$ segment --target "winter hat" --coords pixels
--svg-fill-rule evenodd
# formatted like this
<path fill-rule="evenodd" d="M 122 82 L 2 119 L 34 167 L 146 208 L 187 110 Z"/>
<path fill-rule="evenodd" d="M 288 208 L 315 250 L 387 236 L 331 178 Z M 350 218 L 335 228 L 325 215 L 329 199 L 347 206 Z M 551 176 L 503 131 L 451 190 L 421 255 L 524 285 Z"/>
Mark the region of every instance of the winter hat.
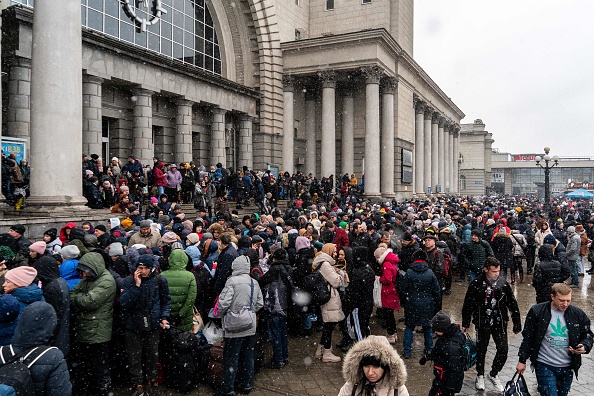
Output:
<path fill-rule="evenodd" d="M 251 240 L 252 244 L 258 243 L 262 243 L 263 241 L 262 237 L 261 237 L 258 235 L 254 235 Z"/>
<path fill-rule="evenodd" d="M 549 235 L 546 235 L 543 241 L 543 243 L 551 245 L 556 245 L 556 238 L 551 234 L 547 234 Z"/>
<path fill-rule="evenodd" d="M 48 235 L 50 237 L 51 241 L 55 240 L 57 236 L 57 229 L 55 228 L 51 228 L 44 232 L 44 235 Z"/>
<path fill-rule="evenodd" d="M 576 232 L 581 235 L 581 234 L 585 233 L 585 229 L 584 229 L 583 225 L 579 224 L 575 226 L 575 232 Z"/>
<path fill-rule="evenodd" d="M 141 220 L 139 224 L 140 228 L 146 228 L 151 226 L 152 222 L 151 220 Z"/>
<path fill-rule="evenodd" d="M 105 225 L 100 224 L 95 227 L 95 230 L 98 230 L 103 232 L 107 232 L 107 230 L 105 226 Z"/>
<path fill-rule="evenodd" d="M 0 261 L 7 261 L 12 260 L 15 256 L 14 252 L 7 246 L 0 246 Z"/>
<path fill-rule="evenodd" d="M 129 228 L 133 225 L 133 221 L 129 218 L 127 218 L 121 221 L 121 225 L 124 229 L 128 229 Z"/>
<path fill-rule="evenodd" d="M 386 247 L 380 246 L 382 247 L 378 247 L 374 252 L 374 256 L 376 260 L 379 260 L 384 254 L 387 249 Z"/>
<path fill-rule="evenodd" d="M 308 238 L 303 236 L 300 236 L 296 238 L 295 243 L 295 249 L 297 252 L 301 250 L 302 249 L 309 248 L 310 246 L 310 242 Z M 252 241 L 253 243 L 253 238 Z"/>
<path fill-rule="evenodd" d="M 275 261 L 284 260 L 288 260 L 287 250 L 286 252 L 286 250 L 282 248 L 278 248 L 273 252 L 271 257 L 273 262 Z"/>
<path fill-rule="evenodd" d="M 114 256 L 121 256 L 124 254 L 123 251 L 123 247 L 121 243 L 119 242 L 113 242 L 108 246 L 109 250 L 109 256 L 113 257 Z"/>
<path fill-rule="evenodd" d="M 424 250 L 420 249 L 416 251 L 415 251 L 412 256 L 412 261 L 427 261 L 427 254 Z"/>
<path fill-rule="evenodd" d="M 60 255 L 66 260 L 74 259 L 78 257 L 80 255 L 80 251 L 78 247 L 75 245 L 68 245 L 63 247 L 60 251 Z"/>
<path fill-rule="evenodd" d="M 97 248 L 98 246 L 98 241 L 97 237 L 93 234 L 86 234 L 84 238 L 84 245 L 90 248 Z"/>
<path fill-rule="evenodd" d="M 403 240 L 408 241 L 412 241 L 413 237 L 412 239 L 412 234 L 408 231 L 406 231 L 403 236 Z"/>
<path fill-rule="evenodd" d="M 194 233 L 191 233 L 187 235 L 186 239 L 193 245 L 199 242 L 199 238 L 198 234 Z"/>
<path fill-rule="evenodd" d="M 445 332 L 450 327 L 451 323 L 451 321 L 447 314 L 443 311 L 441 310 L 432 318 L 431 322 L 432 330 L 435 332 Z"/>
<path fill-rule="evenodd" d="M 567 228 L 567 233 L 574 233 L 576 232 L 576 228 L 574 226 L 570 226 L 568 227 Z"/>
<path fill-rule="evenodd" d="M 39 241 L 34 243 L 29 246 L 29 250 L 37 253 L 41 255 L 45 253 L 46 245 L 47 244 L 43 241 Z"/>
<path fill-rule="evenodd" d="M 490 218 L 489 218 L 486 223 L 487 226 L 490 226 L 495 224 L 495 220 Z"/>
<path fill-rule="evenodd" d="M 158 203 L 158 199 L 155 197 L 151 197 L 150 200 L 151 203 Z"/>
<path fill-rule="evenodd" d="M 24 287 L 29 286 L 33 282 L 37 275 L 37 271 L 32 267 L 26 266 L 22 266 L 9 270 L 5 275 L 5 279 L 11 282 L 17 287 Z"/>
<path fill-rule="evenodd" d="M 162 240 L 163 243 L 173 243 L 177 241 L 177 236 L 174 232 L 170 231 L 168 232 L 167 232 L 163 235 Z"/>
<path fill-rule="evenodd" d="M 111 218 L 109 219 L 110 229 L 112 229 L 119 226 L 120 225 L 120 221 L 119 218 Z"/>
<path fill-rule="evenodd" d="M 152 255 L 146 254 L 142 254 L 141 256 L 140 254 L 137 264 L 137 266 L 141 265 L 145 266 L 149 268 L 154 268 L 155 262 L 154 258 Z"/>
<path fill-rule="evenodd" d="M 25 227 L 21 224 L 16 224 L 12 226 L 11 225 L 10 229 L 20 234 L 20 235 L 24 235 L 25 233 Z"/>

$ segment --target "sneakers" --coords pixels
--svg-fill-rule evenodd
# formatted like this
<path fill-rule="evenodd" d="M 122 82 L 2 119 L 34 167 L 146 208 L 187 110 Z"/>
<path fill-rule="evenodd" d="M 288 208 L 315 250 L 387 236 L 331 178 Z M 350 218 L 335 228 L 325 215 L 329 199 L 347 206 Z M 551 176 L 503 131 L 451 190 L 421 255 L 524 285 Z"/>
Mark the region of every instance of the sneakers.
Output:
<path fill-rule="evenodd" d="M 395 344 L 397 340 L 397 335 L 395 334 L 391 335 L 387 335 L 387 339 L 390 344 Z"/>
<path fill-rule="evenodd" d="M 145 395 L 144 388 L 142 384 L 139 384 L 131 395 L 132 396 L 143 396 Z"/>
<path fill-rule="evenodd" d="M 475 383 L 475 388 L 478 390 L 485 390 L 485 387 L 484 376 L 480 375 L 478 376 L 477 377 Z"/>
<path fill-rule="evenodd" d="M 488 380 L 493 384 L 497 391 L 502 392 L 504 391 L 504 388 L 498 376 L 499 375 L 491 376 L 490 373 L 487 376 Z"/>

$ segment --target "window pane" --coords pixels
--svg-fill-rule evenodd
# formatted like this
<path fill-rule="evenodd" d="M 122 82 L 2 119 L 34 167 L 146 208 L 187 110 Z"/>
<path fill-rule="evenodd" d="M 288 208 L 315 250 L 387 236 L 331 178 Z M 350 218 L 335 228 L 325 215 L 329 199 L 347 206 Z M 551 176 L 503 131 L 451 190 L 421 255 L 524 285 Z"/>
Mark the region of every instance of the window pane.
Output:
<path fill-rule="evenodd" d="M 214 72 L 219 75 L 222 74 L 221 63 L 221 61 L 219 60 L 215 60 L 214 68 Z"/>
<path fill-rule="evenodd" d="M 161 24 L 159 21 L 158 23 L 148 26 L 147 25 L 147 30 L 150 32 L 157 34 L 160 34 Z"/>
<path fill-rule="evenodd" d="M 160 52 L 160 41 L 159 36 L 151 33 L 149 33 L 149 37 L 148 48 L 154 51 Z"/>
<path fill-rule="evenodd" d="M 214 61 L 212 57 L 206 56 L 205 57 L 205 64 L 204 68 L 211 71 L 214 69 Z"/>
<path fill-rule="evenodd" d="M 197 22 L 196 25 L 196 35 L 202 37 L 204 37 L 204 32 L 205 28 L 203 23 L 201 22 Z"/>
<path fill-rule="evenodd" d="M 183 58 L 183 48 L 180 44 L 174 43 L 173 46 L 173 58 L 180 60 L 184 59 Z"/>
<path fill-rule="evenodd" d="M 162 14 L 161 19 L 162 21 L 171 22 L 172 20 L 172 16 L 173 12 L 171 7 L 168 5 L 163 4 L 163 8 L 168 12 L 166 14 Z"/>
<path fill-rule="evenodd" d="M 205 29 L 205 39 L 212 41 L 213 39 L 213 28 L 209 26 L 206 26 Z"/>
<path fill-rule="evenodd" d="M 88 12 L 88 27 L 92 29 L 94 29 L 98 31 L 103 31 L 103 16 L 100 12 L 89 9 Z"/>
<path fill-rule="evenodd" d="M 214 53 L 213 47 L 213 43 L 209 41 L 206 41 L 205 44 L 205 49 L 204 51 L 206 55 L 214 56 L 213 55 L 213 51 Z"/>
<path fill-rule="evenodd" d="M 194 50 L 186 47 L 184 47 L 184 62 L 192 64 L 194 64 L 194 57 L 195 53 Z"/>
<path fill-rule="evenodd" d="M 117 19 L 107 16 L 106 15 L 105 24 L 105 33 L 114 37 L 119 37 L 118 32 L 118 26 L 119 24 Z"/>
<path fill-rule="evenodd" d="M 171 39 L 172 37 L 172 25 L 168 23 L 162 22 L 161 23 L 161 33 L 162 37 L 164 37 L 168 39 Z"/>
<path fill-rule="evenodd" d="M 103 11 L 103 0 L 88 0 L 88 5 L 96 10 Z"/>
<path fill-rule="evenodd" d="M 174 10 L 173 15 L 173 22 L 174 26 L 181 27 L 183 27 L 184 18 L 182 13 Z"/>
<path fill-rule="evenodd" d="M 204 50 L 205 48 L 204 39 L 200 38 L 196 38 L 196 51 L 202 53 L 206 52 Z"/>
<path fill-rule="evenodd" d="M 182 44 L 183 42 L 183 33 L 182 29 L 175 27 L 173 29 L 173 41 L 177 43 Z"/>
<path fill-rule="evenodd" d="M 172 6 L 176 9 L 183 12 L 184 10 L 184 4 L 185 0 L 173 0 L 172 2 Z"/>
<path fill-rule="evenodd" d="M 203 68 L 204 66 L 204 56 L 202 54 L 198 54 L 196 58 L 196 66 Z"/>
<path fill-rule="evenodd" d="M 184 32 L 184 45 L 191 48 L 195 48 L 194 37 L 194 35 L 193 34 L 188 32 Z"/>
<path fill-rule="evenodd" d="M 167 56 L 171 57 L 172 55 L 172 43 L 170 40 L 162 39 L 161 42 L 161 53 Z"/>
<path fill-rule="evenodd" d="M 147 34 L 146 32 L 142 32 L 140 33 L 136 33 L 135 36 L 135 43 L 140 46 L 146 48 L 147 44 Z"/>
<path fill-rule="evenodd" d="M 120 2 L 115 0 L 105 0 L 105 10 L 106 14 L 107 14 L 114 17 L 119 17 Z"/>
<path fill-rule="evenodd" d="M 134 42 L 134 29 L 133 25 L 124 22 L 120 22 L 120 38 L 125 41 Z"/>

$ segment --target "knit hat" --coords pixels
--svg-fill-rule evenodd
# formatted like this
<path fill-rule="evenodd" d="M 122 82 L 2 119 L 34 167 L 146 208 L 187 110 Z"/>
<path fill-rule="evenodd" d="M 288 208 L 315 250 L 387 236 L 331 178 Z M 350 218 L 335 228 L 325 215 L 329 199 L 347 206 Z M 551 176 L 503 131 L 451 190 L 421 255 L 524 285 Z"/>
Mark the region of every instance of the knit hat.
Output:
<path fill-rule="evenodd" d="M 495 220 L 490 218 L 489 218 L 486 223 L 487 226 L 490 226 L 495 224 Z"/>
<path fill-rule="evenodd" d="M 129 228 L 133 225 L 133 221 L 129 218 L 127 218 L 121 221 L 121 225 L 124 229 L 128 229 Z"/>
<path fill-rule="evenodd" d="M 162 240 L 163 243 L 172 243 L 178 241 L 177 236 L 174 232 L 170 231 L 168 232 L 167 232 L 163 235 Z"/>
<path fill-rule="evenodd" d="M 137 266 L 141 265 L 145 266 L 149 268 L 154 268 L 155 262 L 154 258 L 152 255 L 146 254 L 142 254 L 141 256 L 140 254 L 137 264 Z"/>
<path fill-rule="evenodd" d="M 44 232 L 44 235 L 48 235 L 50 237 L 51 241 L 55 240 L 57 236 L 57 229 L 55 228 L 51 228 Z"/>
<path fill-rule="evenodd" d="M 575 226 L 575 232 L 576 232 L 581 235 L 582 234 L 586 231 L 585 230 L 582 224 L 579 224 Z"/>
<path fill-rule="evenodd" d="M 32 267 L 26 266 L 22 266 L 9 270 L 5 275 L 5 279 L 11 282 L 17 287 L 24 287 L 29 286 L 33 282 L 37 275 L 37 271 Z"/>
<path fill-rule="evenodd" d="M 119 242 L 113 242 L 108 246 L 109 250 L 109 256 L 113 257 L 114 256 L 121 256 L 124 254 L 123 251 L 123 247 L 121 243 Z"/>
<path fill-rule="evenodd" d="M 567 233 L 574 233 L 576 232 L 576 228 L 574 226 L 570 226 L 568 227 L 567 228 Z"/>
<path fill-rule="evenodd" d="M 262 243 L 263 241 L 263 239 L 258 235 L 254 235 L 252 238 L 252 244 L 258 243 Z"/>
<path fill-rule="evenodd" d="M 138 207 L 134 205 L 133 205 L 128 208 L 128 212 L 130 212 L 130 213 L 135 211 L 138 210 Z"/>
<path fill-rule="evenodd" d="M 139 224 L 140 228 L 146 228 L 151 226 L 152 221 L 150 220 L 141 220 Z"/>
<path fill-rule="evenodd" d="M 0 246 L 0 261 L 5 261 L 11 260 L 15 257 L 15 253 L 7 246 Z"/>
<path fill-rule="evenodd" d="M 443 311 L 441 310 L 432 318 L 431 322 L 432 330 L 435 332 L 445 332 L 450 327 L 451 323 L 451 321 L 447 314 Z"/>
<path fill-rule="evenodd" d="M 412 261 L 419 261 L 419 260 L 423 261 L 427 261 L 427 254 L 424 250 L 420 249 L 416 251 L 415 251 L 412 256 Z"/>
<path fill-rule="evenodd" d="M 29 246 L 29 250 L 37 253 L 41 255 L 45 253 L 46 245 L 47 244 L 43 241 L 37 241 Z"/>
<path fill-rule="evenodd" d="M 12 226 L 11 225 L 10 229 L 22 235 L 26 234 L 25 233 L 25 227 L 21 224 L 16 224 Z"/>
<path fill-rule="evenodd" d="M 198 234 L 194 233 L 191 233 L 187 235 L 186 239 L 193 245 L 199 242 L 199 238 Z"/>
<path fill-rule="evenodd" d="M 376 260 L 379 260 L 385 252 L 387 249 L 386 247 L 380 246 L 382 247 L 378 247 L 374 252 L 374 256 Z"/>
<path fill-rule="evenodd" d="M 150 200 L 151 203 L 158 203 L 158 199 L 155 197 L 151 197 Z"/>
<path fill-rule="evenodd" d="M 100 225 L 95 226 L 95 230 L 98 230 L 103 232 L 107 232 L 107 230 L 105 226 L 105 225 L 100 224 Z"/>
<path fill-rule="evenodd" d="M 78 258 L 80 254 L 80 252 L 79 248 L 75 245 L 68 245 L 63 247 L 60 251 L 60 255 L 66 260 Z"/>
<path fill-rule="evenodd" d="M 543 243 L 551 245 L 556 245 L 556 238 L 551 234 L 547 234 L 549 235 L 546 235 L 543 241 Z"/>

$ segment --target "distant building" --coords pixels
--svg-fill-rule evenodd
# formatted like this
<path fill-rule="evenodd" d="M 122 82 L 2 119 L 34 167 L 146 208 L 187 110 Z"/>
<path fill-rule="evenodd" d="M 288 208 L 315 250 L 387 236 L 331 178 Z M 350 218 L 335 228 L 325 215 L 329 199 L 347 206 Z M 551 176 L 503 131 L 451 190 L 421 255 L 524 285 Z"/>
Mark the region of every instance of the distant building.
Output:
<path fill-rule="evenodd" d="M 481 119 L 477 119 L 471 124 L 462 124 L 460 134 L 460 155 L 458 159 L 460 168 L 459 188 L 460 194 L 476 196 L 479 195 L 488 195 L 491 184 L 491 161 L 492 145 L 494 141 L 492 137 L 493 135 L 485 130 L 485 125 Z"/>

